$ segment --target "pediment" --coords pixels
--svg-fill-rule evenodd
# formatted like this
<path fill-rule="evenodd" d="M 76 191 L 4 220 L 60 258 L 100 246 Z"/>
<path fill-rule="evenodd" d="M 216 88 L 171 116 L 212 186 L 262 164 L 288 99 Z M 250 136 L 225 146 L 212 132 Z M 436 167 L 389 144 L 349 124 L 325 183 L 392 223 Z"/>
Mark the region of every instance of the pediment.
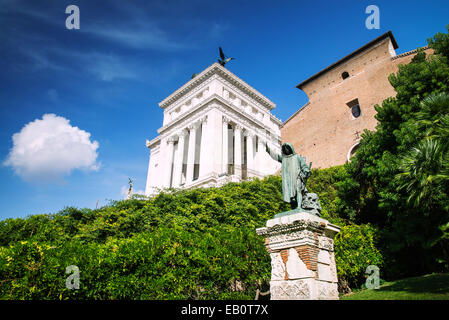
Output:
<path fill-rule="evenodd" d="M 271 101 L 255 89 L 218 63 L 214 63 L 174 92 L 169 96 L 159 103 L 159 106 L 164 109 L 177 102 L 178 100 L 195 93 L 195 89 L 201 86 L 205 82 L 209 80 L 209 82 L 213 76 L 217 79 L 221 79 L 230 84 L 243 94 L 256 101 L 269 111 L 277 106 Z"/>

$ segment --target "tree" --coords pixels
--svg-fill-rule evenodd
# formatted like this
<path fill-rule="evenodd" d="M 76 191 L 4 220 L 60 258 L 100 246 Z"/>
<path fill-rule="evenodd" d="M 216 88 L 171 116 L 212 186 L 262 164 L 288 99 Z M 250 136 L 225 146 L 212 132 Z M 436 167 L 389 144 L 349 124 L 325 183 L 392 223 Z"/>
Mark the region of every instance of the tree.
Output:
<path fill-rule="evenodd" d="M 447 191 L 444 187 L 445 182 L 449 179 L 447 172 L 448 153 L 449 141 L 449 95 L 445 93 L 433 94 L 422 101 L 420 111 L 416 113 L 416 126 L 426 132 L 426 137 L 414 148 L 401 157 L 399 169 L 401 172 L 396 177 L 400 184 L 397 190 L 405 189 L 409 195 L 407 201 L 416 207 L 423 206 L 430 210 L 439 187 L 443 186 L 443 192 Z"/>
<path fill-rule="evenodd" d="M 396 176 L 400 183 L 398 190 L 405 189 L 409 196 L 406 201 L 416 207 L 424 207 L 430 210 L 432 208 L 433 196 L 436 192 L 441 180 L 445 176 L 440 174 L 443 168 L 443 157 L 442 146 L 439 141 L 431 139 L 424 139 L 408 153 L 402 157 L 399 169 L 403 171 Z M 430 214 L 427 210 L 425 213 Z"/>
<path fill-rule="evenodd" d="M 437 54 L 439 54 L 443 56 L 448 59 L 449 59 L 449 36 L 446 34 L 442 33 L 438 33 L 432 38 L 434 39 L 428 39 L 429 46 L 433 48 Z M 449 25 L 447 25 L 446 28 L 449 34 Z"/>

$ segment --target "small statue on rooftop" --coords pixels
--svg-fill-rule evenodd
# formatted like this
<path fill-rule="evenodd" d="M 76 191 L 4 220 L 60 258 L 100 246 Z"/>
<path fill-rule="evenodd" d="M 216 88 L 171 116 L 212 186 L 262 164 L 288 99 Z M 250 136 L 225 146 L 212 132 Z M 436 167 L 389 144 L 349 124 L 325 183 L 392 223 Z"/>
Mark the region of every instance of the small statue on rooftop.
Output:
<path fill-rule="evenodd" d="M 220 46 L 219 49 L 220 59 L 218 59 L 218 62 L 223 66 L 230 61 L 236 59 L 232 57 L 229 58 L 224 54 L 222 49 Z"/>
<path fill-rule="evenodd" d="M 132 195 L 133 182 L 131 178 L 127 178 L 129 179 L 128 185 L 129 183 L 129 187 L 127 195 L 127 199 L 130 199 Z"/>

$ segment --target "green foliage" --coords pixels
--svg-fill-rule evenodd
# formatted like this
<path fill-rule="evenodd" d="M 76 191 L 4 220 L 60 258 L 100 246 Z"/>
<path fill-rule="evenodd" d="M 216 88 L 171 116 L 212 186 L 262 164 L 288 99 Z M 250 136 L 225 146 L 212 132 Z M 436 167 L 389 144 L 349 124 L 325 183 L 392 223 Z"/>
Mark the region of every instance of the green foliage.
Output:
<path fill-rule="evenodd" d="M 442 180 L 449 178 L 441 173 L 444 167 L 444 158 L 448 155 L 442 151 L 442 144 L 435 140 L 429 139 L 424 139 L 408 153 L 402 157 L 399 169 L 402 171 L 397 177 L 400 183 L 398 190 L 405 189 L 409 196 L 406 200 L 417 208 L 429 209 L 423 213 L 429 214 L 432 210 L 435 203 L 435 197 L 439 197 L 439 193 L 446 191 Z"/>
<path fill-rule="evenodd" d="M 337 268 L 337 274 L 340 281 L 346 280 L 349 285 L 353 287 L 360 287 L 363 283 L 365 279 L 365 274 L 366 268 L 370 265 L 375 265 L 382 270 L 384 263 L 384 258 L 379 248 L 380 234 L 378 229 L 368 224 L 364 225 L 349 225 L 342 227 L 340 231 L 335 238 L 335 256 Z"/>
<path fill-rule="evenodd" d="M 449 59 L 449 25 L 447 25 L 446 28 L 448 30 L 448 34 L 441 33 L 437 33 L 433 38 L 429 39 L 428 40 L 429 46 L 434 49 L 436 53 L 441 55 Z"/>
<path fill-rule="evenodd" d="M 289 204 L 282 201 L 281 177 L 271 176 L 264 179 L 238 183 L 230 183 L 220 188 L 185 190 L 169 190 L 149 199 L 134 199 L 112 202 L 107 206 L 96 210 L 67 208 L 55 214 L 29 216 L 24 219 L 8 219 L 0 223 L 0 298 L 5 299 L 253 299 L 257 288 L 266 290 L 271 274 L 270 258 L 265 248 L 264 239 L 256 234 L 255 229 L 262 226 L 277 213 L 289 210 Z M 374 231 L 371 227 L 347 226 L 342 231 L 343 237 L 357 235 L 346 245 L 346 238 L 335 243 L 340 275 L 352 283 L 359 283 L 364 277 L 363 273 L 350 271 L 355 268 L 363 268 L 365 262 L 356 260 L 357 252 L 367 255 L 372 263 L 379 263 L 373 243 Z M 340 225 L 349 223 L 336 215 L 338 199 L 336 186 L 347 175 L 343 166 L 314 171 L 309 181 L 309 191 L 319 194 L 324 218 Z M 70 290 L 65 287 L 65 267 L 76 264 L 80 270 L 80 290 Z"/>
<path fill-rule="evenodd" d="M 256 234 L 254 230 L 276 214 L 289 209 L 288 205 L 282 201 L 281 177 L 267 177 L 266 179 L 240 183 L 231 183 L 219 188 L 184 190 L 171 190 L 148 200 L 135 199 L 111 202 L 108 206 L 96 210 L 67 208 L 55 214 L 30 216 L 24 219 L 8 219 L 0 223 L 0 298 L 7 299 L 253 299 L 256 290 L 269 281 L 271 269 L 269 256 L 264 245 L 264 239 Z M 65 289 L 65 267 L 76 264 L 80 270 L 80 290 Z"/>
<path fill-rule="evenodd" d="M 321 214 L 322 218 L 326 219 L 332 223 L 339 225 L 344 225 L 348 223 L 346 220 L 337 214 L 337 209 L 339 206 L 340 200 L 337 195 L 337 191 L 340 184 L 343 181 L 348 177 L 344 166 L 337 166 L 326 169 L 312 169 L 310 178 L 307 183 L 307 187 L 310 193 L 311 192 L 317 193 L 322 210 Z"/>

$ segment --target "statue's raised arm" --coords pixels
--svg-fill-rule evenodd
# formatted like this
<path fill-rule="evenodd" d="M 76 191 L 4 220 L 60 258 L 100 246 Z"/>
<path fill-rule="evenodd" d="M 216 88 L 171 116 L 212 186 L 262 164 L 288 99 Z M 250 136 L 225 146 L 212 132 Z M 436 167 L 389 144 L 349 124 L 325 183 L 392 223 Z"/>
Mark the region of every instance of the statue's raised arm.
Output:
<path fill-rule="evenodd" d="M 273 160 L 277 161 L 282 163 L 282 156 L 269 148 L 267 142 L 265 142 L 265 145 L 266 151 L 270 156 Z"/>

